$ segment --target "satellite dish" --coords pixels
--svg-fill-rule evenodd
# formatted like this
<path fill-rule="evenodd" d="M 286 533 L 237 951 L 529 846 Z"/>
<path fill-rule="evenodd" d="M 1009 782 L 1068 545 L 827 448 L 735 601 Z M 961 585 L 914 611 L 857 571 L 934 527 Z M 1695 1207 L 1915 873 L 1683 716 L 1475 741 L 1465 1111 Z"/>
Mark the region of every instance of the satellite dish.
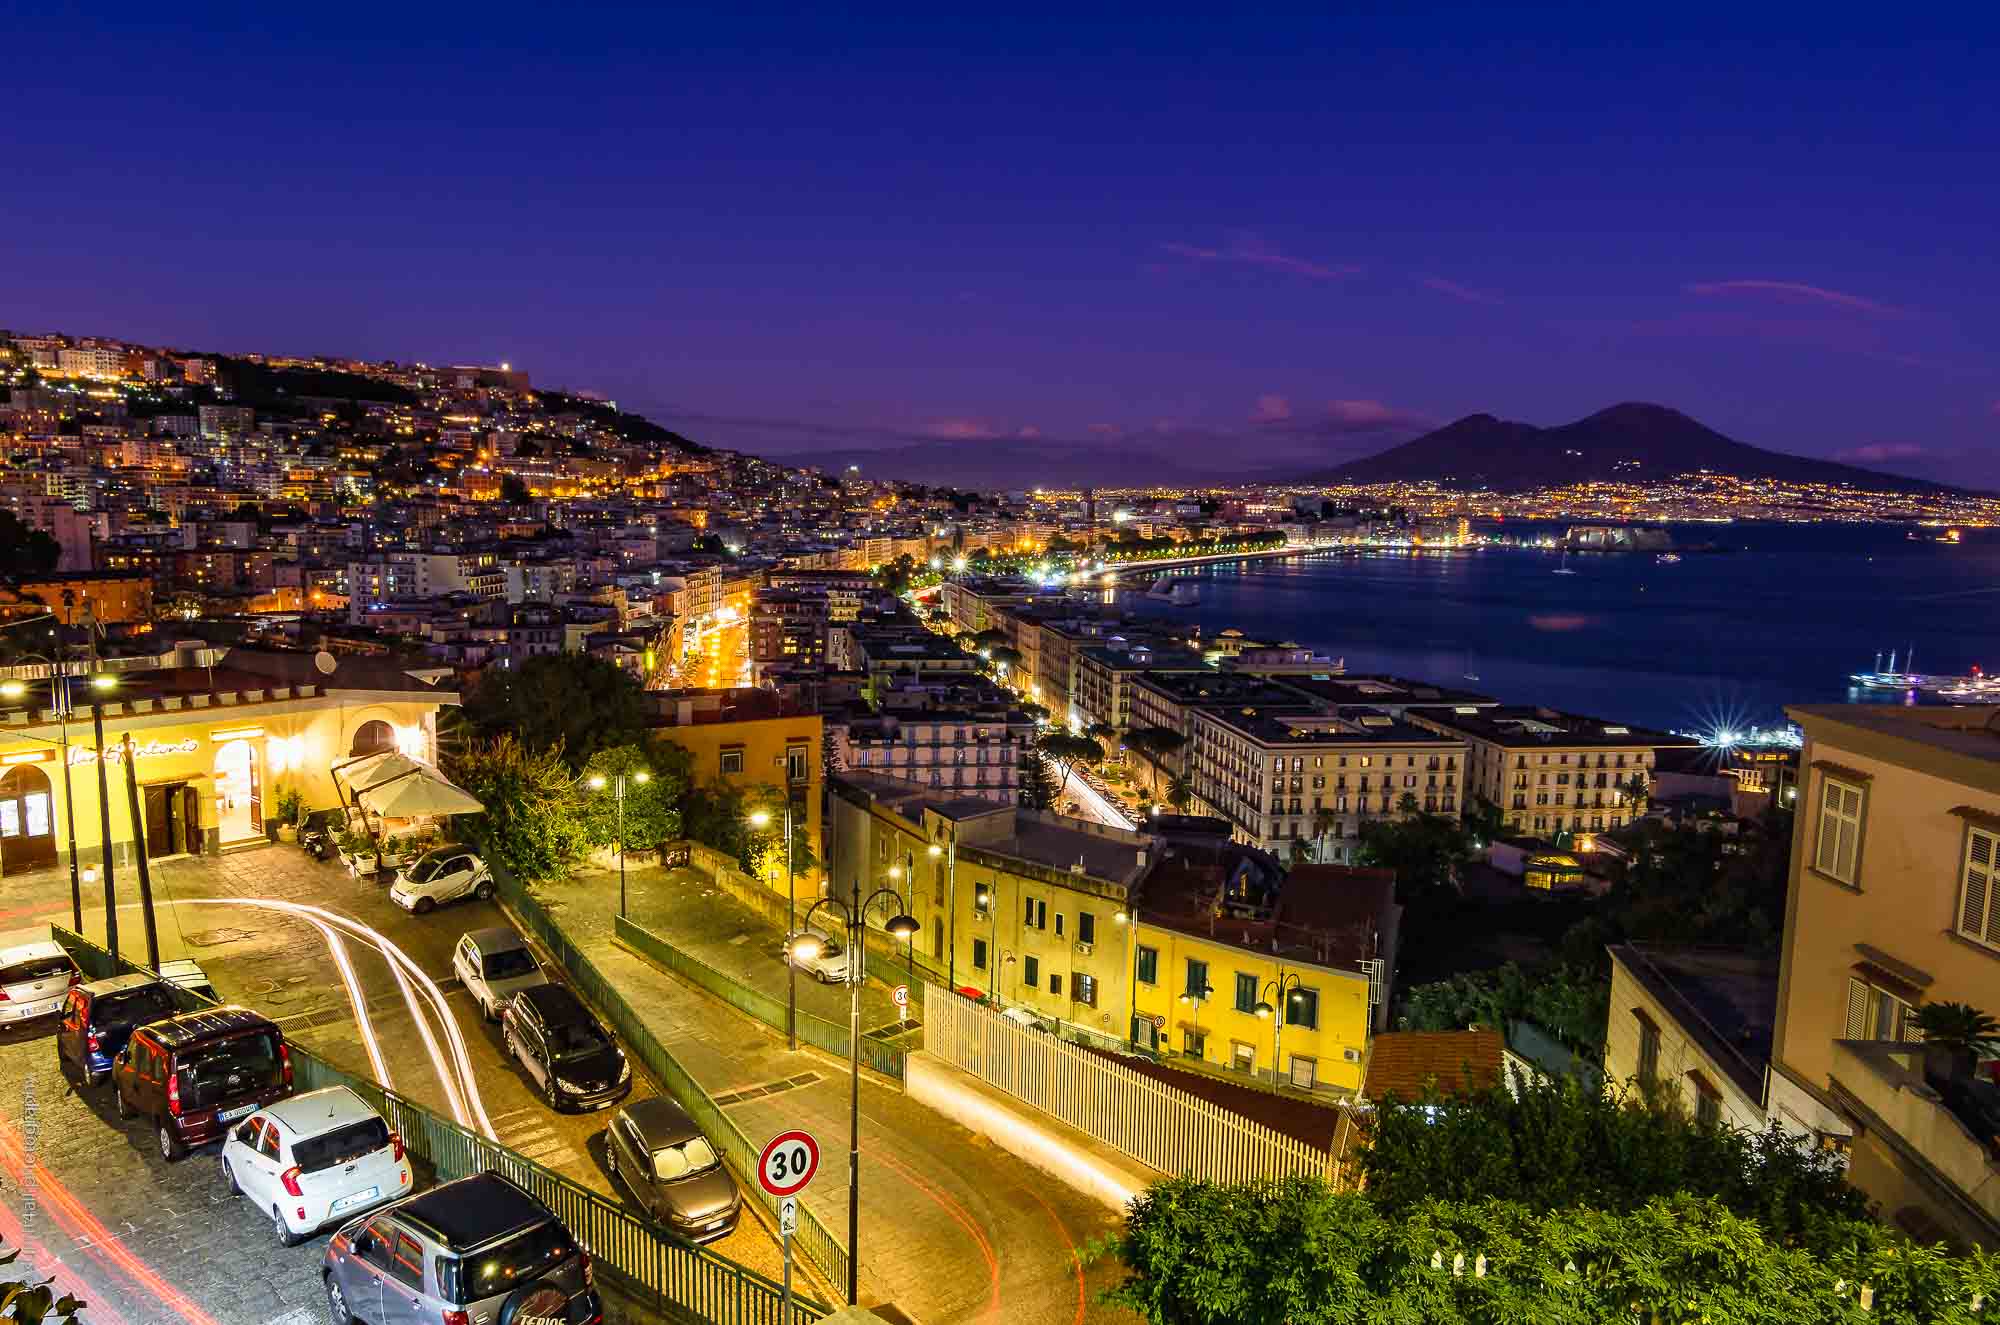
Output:
<path fill-rule="evenodd" d="M 319 650 L 314 657 L 314 665 L 322 675 L 331 675 L 335 671 L 337 664 L 336 656 L 325 650 Z"/>

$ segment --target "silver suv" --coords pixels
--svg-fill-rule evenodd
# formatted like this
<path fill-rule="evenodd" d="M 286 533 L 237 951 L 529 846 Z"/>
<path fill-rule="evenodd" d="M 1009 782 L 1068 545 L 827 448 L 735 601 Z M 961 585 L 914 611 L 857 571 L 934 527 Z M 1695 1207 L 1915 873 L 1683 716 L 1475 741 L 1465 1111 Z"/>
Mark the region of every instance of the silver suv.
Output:
<path fill-rule="evenodd" d="M 603 1320 L 602 1301 L 594 1288 L 590 1257 L 549 1210 L 516 1183 L 491 1171 L 438 1186 L 344 1225 L 330 1241 L 323 1261 L 323 1282 L 331 1320 L 337 1325 L 358 1321 L 418 1325 L 486 1325 L 519 1320 L 558 1321 L 568 1325 L 599 1325 Z"/>

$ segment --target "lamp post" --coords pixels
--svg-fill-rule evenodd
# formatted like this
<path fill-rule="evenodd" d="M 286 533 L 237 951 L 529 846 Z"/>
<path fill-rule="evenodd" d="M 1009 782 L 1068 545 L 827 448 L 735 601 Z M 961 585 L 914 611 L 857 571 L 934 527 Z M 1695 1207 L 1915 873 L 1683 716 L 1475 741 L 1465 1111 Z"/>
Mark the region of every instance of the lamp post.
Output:
<path fill-rule="evenodd" d="M 105 770 L 104 741 L 101 703 L 97 695 L 116 686 L 116 677 L 99 673 L 91 678 L 93 696 L 91 701 L 97 782 L 99 790 L 105 905 L 106 948 L 115 960 L 119 955 L 116 903 L 107 776 Z"/>
<path fill-rule="evenodd" d="M 993 909 L 995 897 L 993 890 L 998 884 L 990 885 L 982 882 L 975 885 L 975 911 L 982 911 L 989 926 L 989 950 L 987 956 L 987 998 L 997 1000 L 998 972 L 1001 962 L 1001 955 L 997 948 L 997 928 Z"/>
<path fill-rule="evenodd" d="M 947 982 L 950 991 L 956 993 L 955 965 L 956 947 L 956 898 L 955 859 L 956 835 L 955 826 L 947 845 L 942 847 L 935 843 L 928 845 L 927 852 L 932 859 L 943 857 L 946 862 L 948 887 Z"/>
<path fill-rule="evenodd" d="M 793 814 L 789 791 L 784 798 L 783 825 L 788 892 L 788 922 L 787 943 L 791 942 L 798 929 L 796 906 L 796 889 L 793 844 Z M 797 1000 L 796 987 L 796 964 L 788 959 L 787 1034 L 788 1050 L 797 1051 L 796 1023 Z M 771 813 L 760 809 L 750 814 L 749 821 L 754 828 L 763 829 L 771 823 Z"/>
<path fill-rule="evenodd" d="M 1299 999 L 1302 982 L 1296 973 L 1286 973 L 1281 970 L 1278 980 L 1265 982 L 1261 993 L 1270 995 L 1269 999 L 1261 997 L 1252 1010 L 1257 1017 L 1274 1020 L 1274 1040 L 1273 1079 L 1274 1089 L 1282 1090 L 1282 1031 L 1288 1018 L 1285 1011 L 1289 1006 L 1287 994 L 1292 1002 Z"/>
<path fill-rule="evenodd" d="M 587 776 L 588 785 L 594 790 L 603 790 L 609 783 L 614 789 L 616 808 L 616 833 L 620 886 L 620 917 L 625 918 L 627 911 L 627 889 L 624 852 L 623 808 L 628 777 L 635 783 L 644 784 L 650 780 L 650 772 L 640 769 L 628 772 L 622 770 L 612 775 L 596 774 Z"/>
<path fill-rule="evenodd" d="M 1205 975 L 1203 982 L 1198 988 L 1191 984 L 1179 997 L 1179 1001 L 1191 1005 L 1193 1011 L 1195 1035 L 1203 1035 L 1199 1023 L 1200 1008 L 1214 991 L 1214 986 L 1206 981 Z M 1205 1062 L 1205 1047 L 1202 1056 Z"/>
<path fill-rule="evenodd" d="M 902 876 L 906 883 L 911 904 L 913 908 L 917 884 L 914 868 L 914 852 L 906 850 Z M 913 930 L 906 944 L 906 978 L 910 986 L 915 987 L 914 970 L 914 961 Z M 892 882 L 898 877 L 896 868 L 892 866 L 888 874 Z"/>
<path fill-rule="evenodd" d="M 59 732 L 58 750 L 62 776 L 63 802 L 62 810 L 68 849 L 68 869 L 71 883 L 73 930 L 81 936 L 83 929 L 81 907 L 82 882 L 77 857 L 67 727 L 73 710 L 66 663 L 37 655 L 28 655 L 50 664 L 54 670 L 50 678 L 51 700 L 58 718 Z M 17 700 L 27 692 L 26 682 L 11 680 L 0 684 L 0 697 Z"/>
<path fill-rule="evenodd" d="M 850 1132 L 848 1222 L 848 1271 L 847 1296 L 850 1304 L 858 1304 L 859 1126 L 859 1045 L 861 1037 L 860 991 L 865 974 L 865 916 L 877 900 L 886 896 L 899 908 L 884 925 L 891 937 L 911 937 L 919 926 L 894 888 L 879 888 L 855 907 L 832 897 L 822 899 L 806 912 L 803 928 L 790 945 L 790 956 L 806 961 L 819 953 L 820 943 L 809 933 L 813 916 L 824 907 L 843 915 L 848 946 L 847 977 L 850 988 Z M 858 897 L 861 886 L 857 878 L 854 891 Z"/>

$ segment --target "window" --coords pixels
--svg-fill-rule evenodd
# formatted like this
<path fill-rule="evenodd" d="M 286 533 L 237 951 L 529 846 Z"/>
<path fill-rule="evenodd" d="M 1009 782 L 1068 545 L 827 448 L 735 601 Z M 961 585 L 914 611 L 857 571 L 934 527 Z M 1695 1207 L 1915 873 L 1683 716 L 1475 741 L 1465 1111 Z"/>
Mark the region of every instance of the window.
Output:
<path fill-rule="evenodd" d="M 1190 1028 L 1183 1028 L 1183 1053 L 1187 1056 L 1205 1059 L 1205 1049 L 1206 1033 Z"/>
<path fill-rule="evenodd" d="M 987 941 L 983 939 L 974 939 L 972 945 L 972 966 L 978 970 L 986 970 L 988 950 Z"/>
<path fill-rule="evenodd" d="M 1312 1090 L 1316 1083 L 1316 1058 L 1294 1055 L 1290 1061 L 1290 1070 L 1291 1082 L 1294 1087 L 1301 1090 Z"/>
<path fill-rule="evenodd" d="M 409 1287 L 421 1289 L 423 1282 L 423 1259 L 421 1245 L 407 1233 L 397 1232 L 395 1245 L 386 1268 L 391 1276 Z"/>
<path fill-rule="evenodd" d="M 1075 1002 L 1093 1008 L 1097 1006 L 1097 981 L 1095 977 L 1084 973 L 1076 973 L 1073 978 Z"/>
<path fill-rule="evenodd" d="M 743 772 L 744 766 L 744 751 L 740 748 L 725 749 L 720 752 L 720 772 L 724 774 L 739 774 Z"/>
<path fill-rule="evenodd" d="M 1855 884 L 1863 801 L 1862 788 L 1825 777 L 1814 864 L 1815 871 L 1847 884 Z"/>
<path fill-rule="evenodd" d="M 274 1160 L 280 1159 L 281 1145 L 278 1130 L 275 1126 L 267 1124 L 256 1147 L 259 1154 Z"/>
<path fill-rule="evenodd" d="M 1189 958 L 1186 963 L 1184 995 L 1190 998 L 1199 999 L 1205 998 L 1211 990 L 1208 980 L 1208 965 L 1205 961 Z"/>
<path fill-rule="evenodd" d="M 1080 911 L 1077 918 L 1077 939 L 1080 944 L 1094 944 L 1095 938 L 1095 922 L 1094 914 L 1086 911 Z"/>
<path fill-rule="evenodd" d="M 1704 1126 L 1718 1126 L 1721 1121 L 1721 1096 L 1714 1086 L 1699 1072 L 1689 1072 L 1689 1078 L 1696 1095 L 1695 1106 L 1695 1121 Z"/>
<path fill-rule="evenodd" d="M 1036 928 L 1046 930 L 1048 922 L 1048 914 L 1045 900 L 1036 902 Z"/>
<path fill-rule="evenodd" d="M 1058 973 L 1051 973 L 1049 980 L 1049 992 L 1053 995 L 1061 996 L 1063 977 Z"/>
<path fill-rule="evenodd" d="M 1247 1073 L 1253 1073 L 1255 1069 L 1255 1049 L 1253 1045 L 1239 1041 L 1231 1041 L 1231 1070 Z"/>
<path fill-rule="evenodd" d="M 1137 948 L 1135 977 L 1140 984 L 1157 985 L 1159 954 L 1157 948 L 1142 945 Z"/>
<path fill-rule="evenodd" d="M 1658 1026 L 1644 1010 L 1634 1009 L 1633 1014 L 1638 1024 L 1638 1036 L 1637 1075 L 1640 1082 L 1649 1085 L 1657 1080 L 1660 1046 L 1660 1031 Z"/>
<path fill-rule="evenodd" d="M 1058 938 L 1063 937 L 1064 933 L 1064 913 L 1058 911 L 1055 916 L 1055 933 Z"/>
<path fill-rule="evenodd" d="M 1845 1038 L 1864 1040 L 1915 1040 L 1921 1037 L 1910 1021 L 1912 1006 L 1895 994 L 1855 977 L 1849 977 L 1848 986 Z"/>
<path fill-rule="evenodd" d="M 1318 994 L 1316 989 L 1298 988 L 1291 993 L 1286 1011 L 1286 1020 L 1290 1025 L 1308 1029 L 1318 1029 Z"/>
<path fill-rule="evenodd" d="M 1024 982 L 1027 987 L 1034 988 L 1039 988 L 1039 961 L 1037 957 L 1031 955 L 1024 958 Z"/>
<path fill-rule="evenodd" d="M 1238 972 L 1235 975 L 1235 1008 L 1238 1012 L 1254 1013 L 1259 990 L 1257 977 L 1252 973 Z"/>
<path fill-rule="evenodd" d="M 1957 929 L 1961 936 L 1990 947 L 2000 948 L 2000 888 L 1995 888 L 1994 871 L 1996 855 L 2000 855 L 2000 834 L 1980 828 L 1970 828 L 1968 832 L 1965 858 L 1961 874 L 1960 903 Z"/>
<path fill-rule="evenodd" d="M 788 781 L 796 783 L 808 781 L 807 747 L 802 746 L 788 747 L 786 754 L 786 764 Z"/>

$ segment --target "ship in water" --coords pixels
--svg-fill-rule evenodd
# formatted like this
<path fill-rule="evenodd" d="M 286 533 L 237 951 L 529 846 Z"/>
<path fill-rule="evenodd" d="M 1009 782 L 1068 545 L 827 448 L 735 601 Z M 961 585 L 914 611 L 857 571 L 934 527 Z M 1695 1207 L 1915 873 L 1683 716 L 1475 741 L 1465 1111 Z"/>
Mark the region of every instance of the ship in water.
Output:
<path fill-rule="evenodd" d="M 1902 668 L 1897 667 L 1898 653 L 1892 649 L 1887 656 L 1886 665 L 1882 654 L 1877 654 L 1874 670 L 1850 674 L 1850 681 L 1861 690 L 1898 692 L 1908 695 L 1929 695 L 1950 703 L 2000 702 L 2000 678 L 1986 674 L 1977 666 L 1964 675 L 1935 675 L 1915 672 L 1913 665 L 1913 650 L 1904 654 Z"/>

